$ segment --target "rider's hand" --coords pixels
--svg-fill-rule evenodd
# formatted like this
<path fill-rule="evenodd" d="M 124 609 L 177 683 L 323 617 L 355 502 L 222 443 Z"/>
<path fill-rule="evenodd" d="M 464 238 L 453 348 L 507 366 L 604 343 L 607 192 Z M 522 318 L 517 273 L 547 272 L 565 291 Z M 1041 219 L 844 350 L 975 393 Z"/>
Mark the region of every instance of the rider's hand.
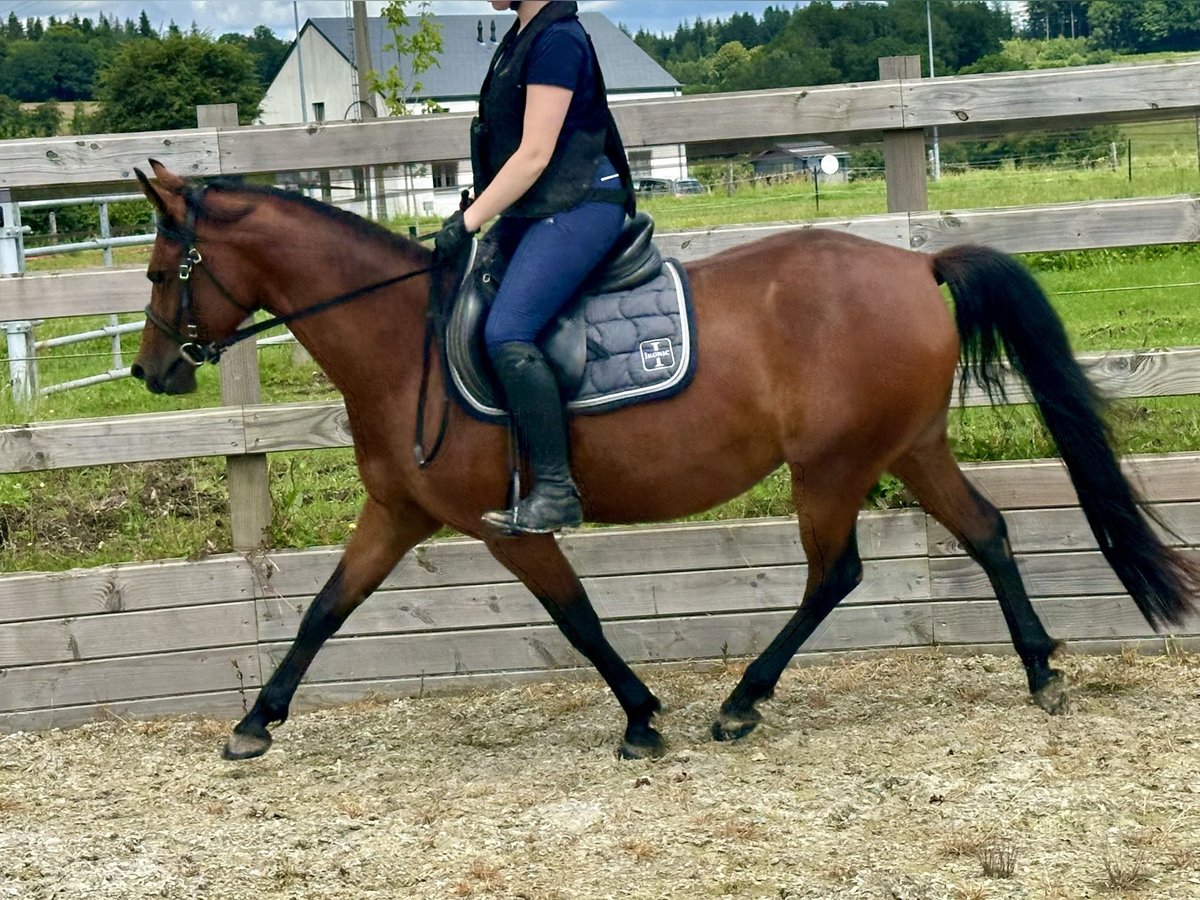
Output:
<path fill-rule="evenodd" d="M 434 239 L 435 253 L 438 260 L 456 260 L 469 246 L 472 239 L 472 233 L 466 228 L 462 211 L 457 211 L 444 220 L 441 228 Z"/>

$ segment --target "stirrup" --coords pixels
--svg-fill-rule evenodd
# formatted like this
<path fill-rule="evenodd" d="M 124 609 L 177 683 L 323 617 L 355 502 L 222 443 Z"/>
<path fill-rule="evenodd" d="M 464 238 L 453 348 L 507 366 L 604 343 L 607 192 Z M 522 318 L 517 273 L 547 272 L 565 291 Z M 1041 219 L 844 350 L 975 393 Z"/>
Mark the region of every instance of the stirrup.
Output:
<path fill-rule="evenodd" d="M 483 522 L 509 535 L 553 533 L 582 524 L 582 503 L 574 490 L 559 497 L 548 496 L 545 490 L 540 491 L 536 486 L 529 496 L 520 501 L 511 508 L 486 512 L 482 517 Z"/>

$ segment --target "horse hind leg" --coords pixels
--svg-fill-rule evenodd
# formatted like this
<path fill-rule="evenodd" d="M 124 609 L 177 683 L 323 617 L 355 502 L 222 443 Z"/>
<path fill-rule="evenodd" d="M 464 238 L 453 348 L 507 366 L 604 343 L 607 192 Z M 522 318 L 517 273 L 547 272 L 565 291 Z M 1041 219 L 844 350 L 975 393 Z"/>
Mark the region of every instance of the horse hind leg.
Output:
<path fill-rule="evenodd" d="M 723 741 L 740 739 L 752 732 L 762 719 L 756 704 L 771 696 L 780 677 L 793 656 L 840 601 L 861 583 L 863 570 L 855 532 L 858 511 L 875 478 L 860 470 L 838 478 L 837 467 L 813 468 L 810 476 L 800 465 L 792 464 L 793 493 L 800 521 L 801 538 L 808 566 L 805 595 L 797 611 L 768 647 L 748 666 L 739 682 L 722 706 L 712 729 L 713 738 Z"/>
<path fill-rule="evenodd" d="M 1047 633 L 1030 600 L 1013 555 L 1005 522 L 999 511 L 968 482 L 950 451 L 946 436 L 943 430 L 934 439 L 909 451 L 890 468 L 911 487 L 925 509 L 950 531 L 985 571 L 997 597 L 1015 649 L 1025 668 L 1030 692 L 1036 703 L 1052 715 L 1065 711 L 1069 704 L 1068 682 L 1061 672 L 1051 667 L 1050 658 L 1063 646 Z"/>
<path fill-rule="evenodd" d="M 617 755 L 625 758 L 646 758 L 662 756 L 666 749 L 660 734 L 652 725 L 652 719 L 661 709 L 661 704 L 611 645 L 603 633 L 601 623 L 578 577 L 551 535 L 532 535 L 518 538 L 495 537 L 488 539 L 487 546 L 497 560 L 517 576 L 541 603 L 572 646 L 593 664 L 609 686 L 627 716 L 627 726 Z"/>
<path fill-rule="evenodd" d="M 268 725 L 286 721 L 293 696 L 308 668 L 325 641 L 337 631 L 352 611 L 374 591 L 405 553 L 437 530 L 439 524 L 418 508 L 388 509 L 369 499 L 359 518 L 356 530 L 334 572 L 304 614 L 297 635 L 287 653 L 258 695 L 251 709 L 235 727 L 223 750 L 223 756 L 230 760 L 250 759 L 264 754 L 273 742 Z"/>

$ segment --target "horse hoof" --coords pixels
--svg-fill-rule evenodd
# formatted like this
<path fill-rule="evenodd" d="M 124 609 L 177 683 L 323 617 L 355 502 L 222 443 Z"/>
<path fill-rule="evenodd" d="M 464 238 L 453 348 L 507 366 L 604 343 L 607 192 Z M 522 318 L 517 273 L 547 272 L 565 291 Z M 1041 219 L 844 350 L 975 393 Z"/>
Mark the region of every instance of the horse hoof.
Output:
<path fill-rule="evenodd" d="M 724 710 L 720 712 L 712 727 L 713 738 L 718 741 L 732 741 L 739 740 L 747 736 L 757 727 L 761 720 L 761 715 L 755 708 L 751 708 L 746 711 L 734 714 Z"/>
<path fill-rule="evenodd" d="M 225 760 L 234 761 L 255 758 L 264 754 L 271 747 L 272 739 L 267 729 L 263 728 L 252 731 L 244 731 L 234 730 L 222 751 L 222 755 Z"/>
<path fill-rule="evenodd" d="M 634 736 L 627 734 L 617 752 L 618 758 L 626 760 L 651 759 L 662 757 L 666 751 L 666 745 L 660 734 L 654 728 L 648 728 Z"/>
<path fill-rule="evenodd" d="M 1056 675 L 1034 693 L 1034 701 L 1050 715 L 1057 715 L 1065 713 L 1069 710 L 1070 700 L 1070 688 L 1067 678 L 1061 675 Z"/>

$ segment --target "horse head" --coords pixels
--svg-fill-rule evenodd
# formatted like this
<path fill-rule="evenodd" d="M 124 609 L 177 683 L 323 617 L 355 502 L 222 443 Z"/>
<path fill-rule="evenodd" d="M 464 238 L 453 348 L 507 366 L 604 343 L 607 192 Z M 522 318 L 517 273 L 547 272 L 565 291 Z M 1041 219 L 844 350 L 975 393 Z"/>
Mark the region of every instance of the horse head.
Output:
<path fill-rule="evenodd" d="M 196 368 L 207 361 L 214 361 L 213 344 L 231 335 L 256 306 L 238 299 L 249 296 L 249 280 L 227 235 L 218 243 L 212 240 L 213 218 L 205 203 L 205 188 L 174 174 L 156 160 L 149 160 L 156 180 L 152 182 L 142 170 L 134 169 L 143 192 L 158 212 L 157 236 L 152 249 L 147 275 L 152 285 L 139 351 L 130 371 L 132 376 L 141 380 L 152 393 L 182 394 L 196 390 Z M 218 256 L 215 269 L 210 255 Z"/>

